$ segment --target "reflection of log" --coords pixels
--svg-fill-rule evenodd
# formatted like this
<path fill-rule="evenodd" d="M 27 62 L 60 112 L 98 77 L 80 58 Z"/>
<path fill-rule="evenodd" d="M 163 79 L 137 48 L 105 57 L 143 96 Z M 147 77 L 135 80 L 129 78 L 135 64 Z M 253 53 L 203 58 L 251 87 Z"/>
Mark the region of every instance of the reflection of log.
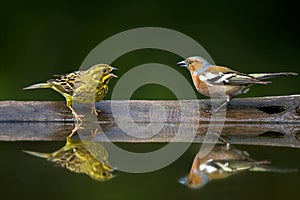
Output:
<path fill-rule="evenodd" d="M 181 141 L 185 142 L 185 136 L 188 137 L 194 129 L 196 131 L 195 142 L 201 142 L 210 124 L 211 117 L 210 110 L 210 100 L 165 101 L 153 101 L 139 100 L 129 101 L 129 116 L 125 106 L 128 101 L 117 100 L 119 101 L 103 101 L 95 104 L 101 111 L 99 119 L 99 123 L 109 139 L 113 141 L 126 142 L 168 142 L 176 135 L 180 124 L 184 127 L 180 134 L 182 134 Z M 228 142 L 243 144 L 254 144 L 263 145 L 300 147 L 300 142 L 297 138 L 300 131 L 300 95 L 292 96 L 270 97 L 255 98 L 235 99 L 231 102 L 226 116 L 226 120 L 223 131 L 227 136 Z M 70 132 L 73 126 L 73 121 L 71 113 L 66 107 L 64 102 L 31 102 L 9 101 L 2 101 L 0 104 L 0 140 L 10 141 L 23 140 L 63 140 L 66 135 Z M 148 127 L 154 130 L 158 127 L 159 133 L 154 136 L 149 138 L 143 131 L 135 130 L 138 134 L 144 134 L 142 139 L 131 137 L 124 133 L 115 123 L 120 122 L 125 125 L 130 124 L 130 119 L 143 127 Z M 89 121 L 97 121 L 91 114 L 88 106 L 74 106 L 80 113 L 84 114 Z M 222 119 L 218 117 L 214 119 L 214 127 L 222 126 Z M 82 126 L 89 130 L 87 121 Z M 100 140 L 105 140 L 99 134 L 96 138 Z M 113 103 L 114 111 L 112 115 L 111 103 Z M 166 122 L 161 128 L 161 122 Z M 87 109 L 82 113 L 82 109 Z M 151 127 L 148 123 L 152 123 Z"/>

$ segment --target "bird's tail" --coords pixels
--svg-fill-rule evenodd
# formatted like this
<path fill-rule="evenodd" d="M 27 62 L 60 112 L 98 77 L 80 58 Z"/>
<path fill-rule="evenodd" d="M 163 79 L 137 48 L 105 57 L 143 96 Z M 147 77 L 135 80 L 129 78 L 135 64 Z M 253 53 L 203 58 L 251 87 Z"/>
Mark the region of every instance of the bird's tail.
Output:
<path fill-rule="evenodd" d="M 272 78 L 280 77 L 289 76 L 294 76 L 299 74 L 292 72 L 280 72 L 278 73 L 260 73 L 248 74 L 251 76 L 259 80 L 264 80 Z"/>
<path fill-rule="evenodd" d="M 37 83 L 39 84 L 34 84 L 30 86 L 23 88 L 23 90 L 33 89 L 44 88 L 52 88 L 50 87 L 52 86 L 47 83 Z"/>
<path fill-rule="evenodd" d="M 38 157 L 45 158 L 50 158 L 48 157 L 52 154 L 48 153 L 44 153 L 31 151 L 23 150 L 23 152 L 28 154 L 31 155 Z"/>
<path fill-rule="evenodd" d="M 298 172 L 298 169 L 296 168 L 283 168 L 271 166 L 265 165 L 258 165 L 250 169 L 250 171 L 259 172 L 268 172 L 283 173 L 287 173 Z"/>

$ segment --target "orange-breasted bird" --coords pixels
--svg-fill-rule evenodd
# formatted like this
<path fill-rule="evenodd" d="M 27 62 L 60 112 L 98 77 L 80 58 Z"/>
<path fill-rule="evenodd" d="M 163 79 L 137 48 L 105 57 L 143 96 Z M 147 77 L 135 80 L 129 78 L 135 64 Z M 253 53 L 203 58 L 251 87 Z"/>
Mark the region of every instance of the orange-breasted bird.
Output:
<path fill-rule="evenodd" d="M 209 182 L 209 181 L 226 178 L 227 177 L 238 173 L 247 171 L 262 172 L 276 172 L 281 173 L 296 172 L 298 169 L 285 169 L 277 167 L 270 166 L 270 161 L 263 160 L 261 161 L 257 161 L 251 158 L 247 152 L 234 148 L 229 145 L 217 145 L 206 155 L 202 157 L 201 152 L 197 153 L 192 164 L 189 174 L 185 177 L 179 179 L 179 183 L 183 184 L 190 188 L 199 188 L 203 186 Z"/>
<path fill-rule="evenodd" d="M 231 69 L 223 66 L 212 65 L 208 61 L 203 58 L 199 56 L 195 56 L 187 58 L 183 61 L 176 63 L 179 65 L 188 69 L 189 70 L 193 80 L 193 82 L 198 92 L 213 99 L 224 98 L 224 102 L 214 111 L 218 112 L 220 108 L 228 104 L 231 99 L 237 95 L 247 93 L 252 85 L 258 84 L 262 85 L 266 85 L 272 82 L 264 80 L 268 79 L 278 77 L 294 75 L 298 75 L 297 73 L 291 72 L 267 73 L 261 73 L 245 74 Z"/>

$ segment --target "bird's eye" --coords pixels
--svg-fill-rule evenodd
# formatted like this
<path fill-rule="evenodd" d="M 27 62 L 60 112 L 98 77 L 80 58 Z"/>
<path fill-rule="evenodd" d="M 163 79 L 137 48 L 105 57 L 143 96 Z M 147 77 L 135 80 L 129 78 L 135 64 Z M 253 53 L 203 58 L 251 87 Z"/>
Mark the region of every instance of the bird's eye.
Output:
<path fill-rule="evenodd" d="M 102 172 L 102 176 L 104 177 L 108 175 L 107 174 L 106 172 Z"/>
<path fill-rule="evenodd" d="M 103 68 L 102 71 L 104 74 L 106 72 L 106 68 Z"/>
<path fill-rule="evenodd" d="M 187 60 L 188 65 L 189 64 L 190 64 L 194 63 L 190 60 Z"/>

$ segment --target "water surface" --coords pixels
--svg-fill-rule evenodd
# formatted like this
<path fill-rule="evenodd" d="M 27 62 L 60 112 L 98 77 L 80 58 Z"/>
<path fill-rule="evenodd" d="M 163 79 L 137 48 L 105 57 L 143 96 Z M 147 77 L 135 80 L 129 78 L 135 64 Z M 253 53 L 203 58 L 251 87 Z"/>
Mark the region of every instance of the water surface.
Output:
<path fill-rule="evenodd" d="M 193 144 L 183 156 L 169 166 L 158 171 L 140 174 L 133 174 L 116 171 L 113 173 L 118 175 L 107 182 L 98 182 L 83 174 L 77 174 L 60 167 L 54 167 L 52 163 L 48 162 L 44 159 L 31 156 L 21 152 L 26 149 L 44 152 L 49 152 L 57 150 L 64 145 L 64 142 L 1 142 L 0 144 L 2 163 L 0 167 L 2 180 L 1 185 L 1 195 L 3 199 L 81 199 L 156 199 L 256 199 L 282 199 L 297 198 L 299 189 L 299 184 L 300 176 L 299 172 L 283 174 L 277 173 L 264 173 L 246 172 L 231 176 L 225 179 L 213 181 L 209 183 L 204 187 L 200 189 L 190 189 L 178 183 L 178 179 L 188 173 L 194 157 L 199 150 L 200 144 Z M 252 157 L 258 160 L 271 160 L 274 166 L 293 168 L 300 168 L 300 158 L 299 160 L 300 149 L 273 147 L 249 146 L 235 145 L 237 148 L 248 151 Z M 143 144 L 133 144 L 123 143 L 118 145 L 123 148 L 143 152 L 159 148 L 164 144 L 147 143 Z"/>

